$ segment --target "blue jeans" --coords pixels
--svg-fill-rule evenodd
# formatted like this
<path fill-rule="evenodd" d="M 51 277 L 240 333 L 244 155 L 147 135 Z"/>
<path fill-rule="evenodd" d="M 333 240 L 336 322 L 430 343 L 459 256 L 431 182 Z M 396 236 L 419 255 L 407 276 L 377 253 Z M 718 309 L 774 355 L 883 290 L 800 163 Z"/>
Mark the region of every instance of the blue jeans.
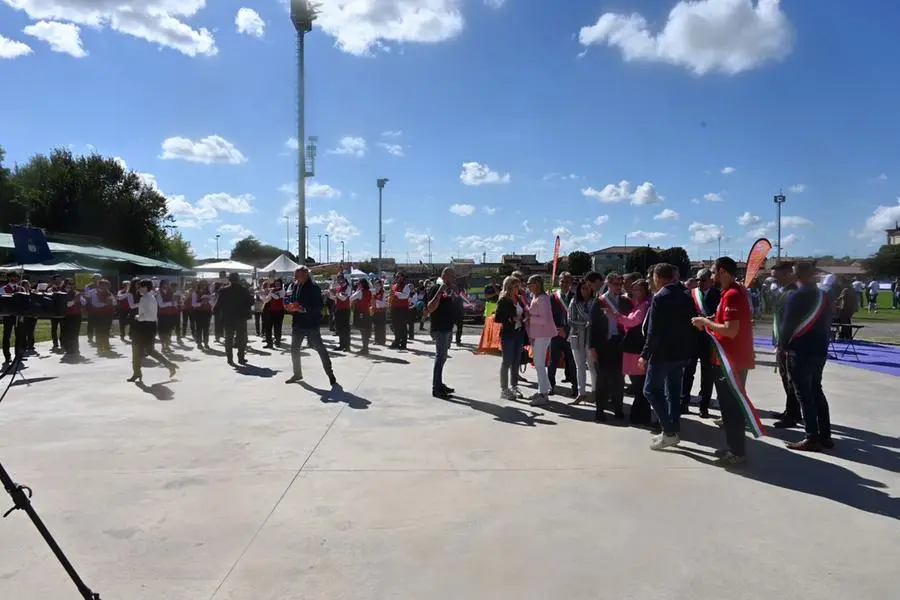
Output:
<path fill-rule="evenodd" d="M 447 359 L 452 337 L 452 331 L 432 331 L 431 335 L 435 343 L 435 358 L 433 370 L 433 391 L 439 391 L 444 387 L 443 380 L 443 369 Z"/>
<path fill-rule="evenodd" d="M 647 366 L 646 377 L 644 387 L 644 395 L 656 413 L 660 423 L 663 433 L 670 435 L 678 434 L 680 430 L 680 423 L 681 409 L 680 402 L 684 370 L 687 361 L 679 361 L 667 362 L 651 360 Z"/>
<path fill-rule="evenodd" d="M 510 337 L 501 337 L 502 360 L 500 377 L 501 389 L 506 390 L 510 387 L 516 387 L 518 383 L 520 361 L 524 343 L 523 337 L 517 331 Z"/>
<path fill-rule="evenodd" d="M 800 405 L 804 421 L 807 439 L 816 442 L 827 441 L 831 439 L 831 430 L 829 406 L 822 385 L 823 371 L 827 360 L 825 356 L 799 356 L 793 353 L 788 353 L 786 360 L 790 381 Z"/>

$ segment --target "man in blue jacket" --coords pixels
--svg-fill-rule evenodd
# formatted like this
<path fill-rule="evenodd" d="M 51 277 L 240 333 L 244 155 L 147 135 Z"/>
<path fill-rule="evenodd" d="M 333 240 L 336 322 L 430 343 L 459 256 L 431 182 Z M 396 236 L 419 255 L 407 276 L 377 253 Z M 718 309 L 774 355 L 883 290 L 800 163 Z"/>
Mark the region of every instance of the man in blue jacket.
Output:
<path fill-rule="evenodd" d="M 779 344 L 784 353 L 789 378 L 802 411 L 806 434 L 804 440 L 786 444 L 789 449 L 816 452 L 833 447 L 829 406 L 822 385 L 823 372 L 827 359 L 832 317 L 831 303 L 826 294 L 817 287 L 815 280 L 815 269 L 811 263 L 802 262 L 793 265 L 798 288 L 787 296 L 780 321 Z"/>
<path fill-rule="evenodd" d="M 644 394 L 657 414 L 662 430 L 661 434 L 653 438 L 650 449 L 659 450 L 680 444 L 681 392 L 684 368 L 696 351 L 696 342 L 691 319 L 697 315 L 693 301 L 680 281 L 678 267 L 661 262 L 653 267 L 654 288 L 658 290 L 652 300 L 645 322 L 645 343 L 638 365 L 646 371 Z"/>
<path fill-rule="evenodd" d="M 308 270 L 304 265 L 295 270 L 295 279 L 286 296 L 287 307 L 292 316 L 292 333 L 291 354 L 293 370 L 293 374 L 285 383 L 296 383 L 303 380 L 301 361 L 301 347 L 305 339 L 309 341 L 309 346 L 318 353 L 332 388 L 337 385 L 330 357 L 322 339 L 320 330 L 322 309 L 324 304 L 321 289 L 311 278 Z"/>

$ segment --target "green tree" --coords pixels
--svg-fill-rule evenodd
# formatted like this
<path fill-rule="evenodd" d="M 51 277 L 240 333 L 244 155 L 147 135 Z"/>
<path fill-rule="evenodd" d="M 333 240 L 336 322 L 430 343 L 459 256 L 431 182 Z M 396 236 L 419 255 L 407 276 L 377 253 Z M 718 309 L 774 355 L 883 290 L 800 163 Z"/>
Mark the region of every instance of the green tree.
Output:
<path fill-rule="evenodd" d="M 570 253 L 567 258 L 566 265 L 568 270 L 572 275 L 577 277 L 585 274 L 591 270 L 592 266 L 592 260 L 590 255 L 583 251 L 577 250 Z"/>
<path fill-rule="evenodd" d="M 505 277 L 509 276 L 513 273 L 514 269 L 512 265 L 506 264 L 504 263 L 497 266 L 497 274 L 501 277 Z"/>
<path fill-rule="evenodd" d="M 659 253 L 655 250 L 649 247 L 642 246 L 632 250 L 626 258 L 626 270 L 629 272 L 639 272 L 644 276 L 653 265 L 663 262 Z"/>
<path fill-rule="evenodd" d="M 184 238 L 180 232 L 175 231 L 166 238 L 166 258 L 178 264 L 188 268 L 194 267 L 195 262 L 195 256 L 190 243 Z"/>
<path fill-rule="evenodd" d="M 283 253 L 284 253 L 295 262 L 299 262 L 296 256 L 289 252 L 285 253 L 283 249 L 262 242 L 251 235 L 236 242 L 230 254 L 230 259 L 259 267 L 263 267 L 274 260 Z"/>
<path fill-rule="evenodd" d="M 681 278 L 685 279 L 690 276 L 692 268 L 690 259 L 685 249 L 681 247 L 672 247 L 659 252 L 660 262 L 672 264 L 678 268 Z"/>
<path fill-rule="evenodd" d="M 880 277 L 900 277 L 900 245 L 883 245 L 873 257 L 868 262 L 868 270 L 874 275 Z"/>
<path fill-rule="evenodd" d="M 13 188 L 13 197 L 0 201 L 0 224 L 28 223 L 52 233 L 67 233 L 96 238 L 109 247 L 141 255 L 160 258 L 166 257 L 168 250 L 166 228 L 172 224 L 165 197 L 155 189 L 145 184 L 134 172 L 124 170 L 119 161 L 98 155 L 76 156 L 67 150 L 57 148 L 48 155 L 37 154 L 23 165 L 15 168 L 10 178 Z"/>

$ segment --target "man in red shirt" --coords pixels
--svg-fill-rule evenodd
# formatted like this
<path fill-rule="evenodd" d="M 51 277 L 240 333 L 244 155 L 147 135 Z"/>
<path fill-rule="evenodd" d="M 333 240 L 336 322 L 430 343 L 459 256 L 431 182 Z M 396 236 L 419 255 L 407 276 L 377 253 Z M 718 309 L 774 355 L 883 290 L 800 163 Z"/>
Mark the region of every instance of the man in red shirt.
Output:
<path fill-rule="evenodd" d="M 713 276 L 721 291 L 721 298 L 714 318 L 696 317 L 692 321 L 696 328 L 708 331 L 720 344 L 741 386 L 745 386 L 748 370 L 755 368 L 755 353 L 753 345 L 752 310 L 745 288 L 736 283 L 737 265 L 731 257 L 721 257 L 714 262 Z M 726 373 L 717 356 L 713 356 L 716 373 L 716 391 L 728 448 L 717 452 L 721 466 L 733 466 L 745 463 L 745 419 L 739 398 L 729 384 Z"/>

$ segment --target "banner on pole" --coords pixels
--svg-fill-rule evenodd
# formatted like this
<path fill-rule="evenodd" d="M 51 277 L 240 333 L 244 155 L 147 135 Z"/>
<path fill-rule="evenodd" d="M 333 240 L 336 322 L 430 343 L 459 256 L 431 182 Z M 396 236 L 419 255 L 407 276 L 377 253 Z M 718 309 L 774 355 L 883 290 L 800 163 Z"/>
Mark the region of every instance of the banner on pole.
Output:
<path fill-rule="evenodd" d="M 550 284 L 551 288 L 555 285 L 558 263 L 560 247 L 560 236 L 556 236 L 556 237 L 553 255 L 552 272 L 551 280 Z"/>
<path fill-rule="evenodd" d="M 761 269 L 765 264 L 769 253 L 773 247 L 770 241 L 765 238 L 759 238 L 752 246 L 748 255 L 746 266 L 746 270 L 744 282 L 747 286 L 751 285 L 753 281 Z"/>

